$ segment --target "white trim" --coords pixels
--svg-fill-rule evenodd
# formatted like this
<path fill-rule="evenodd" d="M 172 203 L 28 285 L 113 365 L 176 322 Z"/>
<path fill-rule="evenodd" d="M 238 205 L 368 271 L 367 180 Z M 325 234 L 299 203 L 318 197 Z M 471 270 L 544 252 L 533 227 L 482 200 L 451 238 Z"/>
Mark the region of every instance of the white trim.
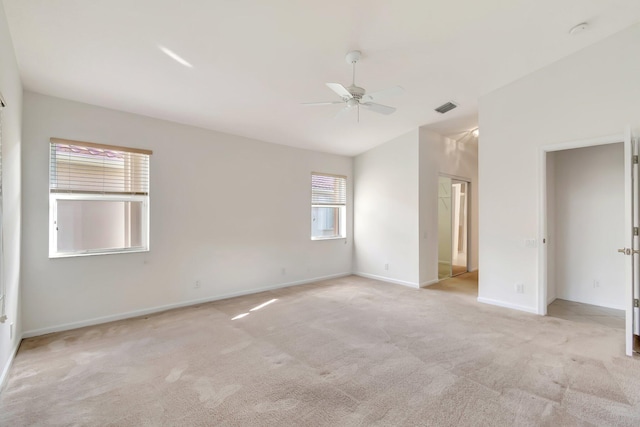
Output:
<path fill-rule="evenodd" d="M 14 360 L 21 343 L 23 337 L 20 337 L 17 341 L 12 352 L 11 352 L 9 357 L 0 375 L 0 394 L 1 394 L 7 381 L 9 376 L 9 372 Z"/>
<path fill-rule="evenodd" d="M 146 315 L 199 304 L 267 291 L 277 289 L 343 277 L 351 275 L 351 273 L 341 273 L 337 274 L 278 284 L 274 285 L 218 295 L 159 306 L 112 315 L 104 316 L 75 322 L 71 322 L 53 326 L 23 332 L 22 338 L 27 338 L 89 326 Z"/>
<path fill-rule="evenodd" d="M 478 271 L 478 267 L 476 267 L 474 268 L 468 270 L 469 273 Z"/>
<path fill-rule="evenodd" d="M 358 272 L 353 272 L 354 275 L 362 277 L 381 281 L 389 283 L 397 284 L 417 289 L 421 286 L 417 283 L 400 280 L 366 273 Z"/>
<path fill-rule="evenodd" d="M 420 284 L 421 289 L 422 288 L 430 286 L 436 284 L 441 280 L 437 279 L 433 279 L 428 281 L 427 281 Z"/>
<path fill-rule="evenodd" d="M 615 135 L 611 135 L 593 138 L 578 140 L 559 142 L 561 143 L 554 143 L 541 146 L 541 151 L 548 152 L 566 150 L 570 149 L 611 144 L 624 142 L 625 138 L 624 134 L 617 134 Z"/>
<path fill-rule="evenodd" d="M 311 240 L 314 241 L 318 241 L 333 240 L 346 239 L 346 236 L 342 236 L 324 237 L 313 237 L 312 235 Z"/>
<path fill-rule="evenodd" d="M 538 204 L 539 208 L 538 231 L 538 255 L 538 284 L 535 290 L 536 296 L 537 314 L 546 315 L 548 303 L 546 303 L 548 290 L 547 277 L 547 246 L 546 242 L 547 236 L 547 151 L 544 147 L 539 151 L 539 175 Z"/>
<path fill-rule="evenodd" d="M 441 176 L 460 181 L 463 181 L 469 184 L 471 184 L 471 179 L 466 177 L 458 176 L 459 175 L 450 174 L 442 172 L 438 172 L 438 175 Z"/>
<path fill-rule="evenodd" d="M 535 307 L 531 307 L 523 306 L 503 301 L 491 299 L 490 298 L 478 297 L 476 301 L 483 303 L 496 306 L 512 309 L 529 313 L 535 314 L 539 314 Z"/>

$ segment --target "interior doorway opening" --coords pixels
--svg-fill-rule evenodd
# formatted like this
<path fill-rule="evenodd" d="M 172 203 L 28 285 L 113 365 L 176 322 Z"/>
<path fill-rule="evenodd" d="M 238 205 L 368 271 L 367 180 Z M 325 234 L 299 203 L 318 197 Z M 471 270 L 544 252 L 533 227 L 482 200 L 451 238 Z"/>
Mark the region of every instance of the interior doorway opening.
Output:
<path fill-rule="evenodd" d="M 441 175 L 439 179 L 438 202 L 438 279 L 441 280 L 468 272 L 469 254 L 469 205 L 470 183 L 462 179 Z"/>
<path fill-rule="evenodd" d="M 598 318 L 581 314 L 599 313 L 610 318 L 610 322 L 624 328 L 625 285 L 624 268 L 624 259 L 617 253 L 617 249 L 624 240 L 624 148 L 622 143 L 609 144 L 555 151 L 547 153 L 547 252 L 547 303 L 552 305 L 557 298 L 556 310 L 548 309 L 548 314 L 556 313 L 560 305 L 568 313 L 574 312 L 576 319 L 590 320 Z M 610 309 L 597 311 L 594 307 Z"/>
<path fill-rule="evenodd" d="M 637 150 L 631 136 L 631 128 L 627 127 L 624 134 L 548 145 L 541 148 L 540 213 L 538 254 L 541 260 L 539 264 L 538 314 L 551 315 L 554 310 L 549 304 L 558 301 L 569 307 L 569 315 L 574 321 L 584 314 L 588 316 L 611 315 L 619 322 L 620 315 L 624 312 L 624 346 L 626 355 L 633 355 L 634 332 L 640 328 L 635 326 L 633 299 L 638 294 L 639 274 L 637 249 L 640 239 L 632 231 L 640 225 L 638 213 L 638 172 L 633 160 Z"/>

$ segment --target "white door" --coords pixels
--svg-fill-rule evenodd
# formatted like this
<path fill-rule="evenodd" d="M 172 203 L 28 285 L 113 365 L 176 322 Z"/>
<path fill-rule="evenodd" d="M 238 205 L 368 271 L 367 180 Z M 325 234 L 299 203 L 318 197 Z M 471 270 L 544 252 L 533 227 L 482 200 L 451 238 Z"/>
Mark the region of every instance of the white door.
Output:
<path fill-rule="evenodd" d="M 634 334 L 639 334 L 638 323 L 638 308 L 634 306 L 634 299 L 639 297 L 640 275 L 639 263 L 640 243 L 638 236 L 634 237 L 634 227 L 640 226 L 638 211 L 638 194 L 639 190 L 637 164 L 634 165 L 634 156 L 638 151 L 631 134 L 631 128 L 627 127 L 625 131 L 624 150 L 625 190 L 625 205 L 624 226 L 626 231 L 625 235 L 624 248 L 617 250 L 625 255 L 625 296 L 626 306 L 625 341 L 626 353 L 629 357 L 633 354 Z"/>
<path fill-rule="evenodd" d="M 627 347 L 627 354 L 634 352 L 640 352 L 640 309 L 638 302 L 640 299 L 640 255 L 638 249 L 640 249 L 640 237 L 635 230 L 640 230 L 640 187 L 639 182 L 640 172 L 637 158 L 640 153 L 640 142 L 636 137 L 634 139 L 629 127 L 626 137 L 631 143 L 635 160 L 633 161 L 632 174 L 633 229 L 633 245 L 634 250 L 633 263 L 633 276 L 631 298 L 631 316 L 630 314 L 632 325 L 631 332 L 627 334 L 631 342 Z"/>

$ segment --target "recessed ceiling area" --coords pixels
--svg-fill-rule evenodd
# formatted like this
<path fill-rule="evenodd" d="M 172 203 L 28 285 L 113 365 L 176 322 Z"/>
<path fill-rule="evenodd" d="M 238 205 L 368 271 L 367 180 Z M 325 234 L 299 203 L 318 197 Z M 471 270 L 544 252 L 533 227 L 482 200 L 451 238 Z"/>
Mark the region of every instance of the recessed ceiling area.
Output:
<path fill-rule="evenodd" d="M 243 0 L 236 1 L 104 0 L 81 2 L 74 0 L 3 0 L 25 90 L 291 146 L 353 156 L 425 124 L 446 134 L 462 130 L 440 122 L 475 127 L 467 118 L 477 116 L 477 98 L 640 21 L 640 3 L 636 0 L 437 0 L 399 0 L 392 2 L 376 0 L 306 2 Z M 329 81 L 349 86 L 353 72 L 343 57 L 354 48 L 363 52 L 358 65 L 358 85 L 372 92 L 399 84 L 405 92 L 389 101 L 398 111 L 388 116 L 362 110 L 359 124 L 352 114 L 333 119 L 341 105 L 313 109 L 300 104 L 311 101 L 335 101 L 335 94 L 324 85 Z M 452 100 L 459 106 L 443 116 L 433 109 Z M 570 36 L 569 29 L 582 22 L 588 22 L 588 29 Z"/>

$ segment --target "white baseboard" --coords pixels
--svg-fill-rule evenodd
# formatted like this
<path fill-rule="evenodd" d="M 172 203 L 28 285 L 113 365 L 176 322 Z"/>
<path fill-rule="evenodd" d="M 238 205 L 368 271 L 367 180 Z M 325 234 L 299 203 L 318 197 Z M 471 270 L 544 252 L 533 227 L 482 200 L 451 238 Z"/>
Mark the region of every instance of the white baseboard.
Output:
<path fill-rule="evenodd" d="M 421 286 L 417 283 L 405 281 L 400 280 L 371 274 L 359 272 L 353 272 L 354 275 L 367 278 L 381 281 L 405 286 L 417 289 Z"/>
<path fill-rule="evenodd" d="M 209 302 L 277 289 L 343 277 L 351 275 L 351 273 L 341 273 L 337 274 L 284 283 L 265 287 L 257 288 L 191 300 L 159 306 L 152 307 L 118 314 L 99 317 L 75 322 L 71 322 L 48 327 L 25 331 L 21 337 L 27 338 L 89 326 L 120 320 L 137 317 L 149 314 L 161 312 L 177 308 L 185 307 Z"/>
<path fill-rule="evenodd" d="M 474 272 L 478 271 L 478 267 L 474 267 L 476 268 L 472 268 L 467 271 L 469 272 Z"/>
<path fill-rule="evenodd" d="M 437 279 L 434 279 L 427 281 L 420 284 L 421 289 L 422 288 L 430 286 L 435 284 L 439 282 L 441 280 Z"/>
<path fill-rule="evenodd" d="M 538 314 L 537 308 L 528 307 L 515 304 L 503 301 L 491 299 L 490 298 L 478 297 L 477 300 L 479 302 L 492 305 L 497 306 L 513 309 L 530 313 L 534 314 Z"/>
<path fill-rule="evenodd" d="M 14 360 L 22 340 L 22 336 L 17 341 L 7 361 L 0 374 L 0 394 L 1 394 L 8 380 L 9 372 Z"/>
<path fill-rule="evenodd" d="M 563 295 L 557 295 L 555 299 L 557 299 L 584 304 L 599 306 L 600 307 L 613 309 L 618 310 L 625 311 L 627 307 L 623 305 L 622 306 L 612 305 L 604 305 L 598 301 L 589 300 L 585 300 L 581 298 L 575 298 L 571 296 Z"/>

